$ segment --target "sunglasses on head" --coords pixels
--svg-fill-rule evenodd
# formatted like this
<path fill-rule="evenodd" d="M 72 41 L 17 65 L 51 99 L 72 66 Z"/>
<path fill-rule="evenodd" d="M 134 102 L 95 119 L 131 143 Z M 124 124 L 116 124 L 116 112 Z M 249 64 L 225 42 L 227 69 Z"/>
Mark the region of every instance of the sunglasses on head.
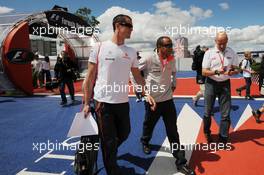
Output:
<path fill-rule="evenodd" d="M 120 22 L 122 23 L 118 23 L 121 25 L 129 28 L 133 28 L 133 25 L 129 23 L 124 22 Z"/>
<path fill-rule="evenodd" d="M 167 44 L 163 44 L 162 47 L 171 48 L 173 47 L 173 44 L 171 43 Z"/>

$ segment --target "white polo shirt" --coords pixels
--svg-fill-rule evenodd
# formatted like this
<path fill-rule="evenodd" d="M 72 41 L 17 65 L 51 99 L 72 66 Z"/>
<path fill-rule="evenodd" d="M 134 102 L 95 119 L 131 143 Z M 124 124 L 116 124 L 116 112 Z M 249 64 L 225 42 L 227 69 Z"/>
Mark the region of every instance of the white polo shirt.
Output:
<path fill-rule="evenodd" d="M 235 66 L 239 66 L 239 63 L 238 56 L 231 48 L 227 47 L 224 52 L 219 51 L 216 47 L 211 49 L 210 49 L 207 51 L 206 52 L 203 59 L 202 68 L 205 69 L 209 69 L 213 71 L 218 70 L 222 68 L 226 70 L 226 71 L 230 70 L 232 65 Z M 230 77 L 231 76 L 220 74 L 222 75 L 216 75 L 208 76 L 212 79 L 219 82 L 225 81 L 229 79 Z"/>
<path fill-rule="evenodd" d="M 98 101 L 103 102 L 114 104 L 128 102 L 128 95 L 130 86 L 128 86 L 129 80 L 129 74 L 132 67 L 138 67 L 138 63 L 136 51 L 132 48 L 125 45 L 117 45 L 110 40 L 101 43 L 101 46 L 98 58 L 98 70 L 96 82 L 94 89 L 94 99 Z M 99 44 L 97 44 L 92 48 L 88 62 L 97 63 L 97 56 L 98 52 Z"/>

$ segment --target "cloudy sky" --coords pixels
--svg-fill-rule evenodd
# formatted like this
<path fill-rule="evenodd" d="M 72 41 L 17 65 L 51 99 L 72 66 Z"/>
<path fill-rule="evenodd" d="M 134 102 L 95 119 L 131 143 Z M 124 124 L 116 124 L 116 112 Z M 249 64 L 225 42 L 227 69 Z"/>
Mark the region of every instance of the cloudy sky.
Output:
<path fill-rule="evenodd" d="M 71 0 L 59 1 L 58 0 L 40 1 L 27 0 L 21 1 L 17 0 L 11 1 L 0 0 L 0 17 L 8 14 L 19 13 L 29 13 L 47 10 L 56 4 L 62 6 L 68 7 L 69 11 L 73 12 L 77 9 L 85 6 L 91 8 L 93 14 L 97 17 L 100 22 L 99 27 L 102 32 L 100 39 L 105 40 L 111 38 L 112 32 L 112 27 L 111 23 L 114 16 L 121 13 L 127 14 L 132 17 L 134 25 L 134 30 L 131 38 L 127 43 L 138 49 L 152 49 L 154 43 L 158 36 L 165 35 L 175 38 L 180 35 L 188 38 L 190 50 L 198 44 L 202 45 L 213 46 L 215 33 L 217 31 L 225 29 L 229 35 L 229 46 L 233 48 L 237 51 L 252 50 L 264 50 L 264 10 L 261 9 L 264 7 L 264 2 L 255 0 L 248 1 L 228 0 L 224 1 L 218 0 L 198 0 L 200 1 L 190 0 L 160 1 L 148 0 L 150 1 L 115 0 L 111 1 L 105 0 L 92 0 L 86 1 L 82 0 L 69 1 Z"/>

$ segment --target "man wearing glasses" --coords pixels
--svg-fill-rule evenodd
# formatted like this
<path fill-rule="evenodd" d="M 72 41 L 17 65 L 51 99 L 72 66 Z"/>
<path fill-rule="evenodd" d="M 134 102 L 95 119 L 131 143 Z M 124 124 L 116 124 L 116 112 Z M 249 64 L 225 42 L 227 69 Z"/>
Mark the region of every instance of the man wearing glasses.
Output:
<path fill-rule="evenodd" d="M 113 27 L 114 33 L 112 39 L 98 44 L 91 50 L 88 65 L 88 69 L 85 81 L 84 82 L 84 110 L 85 118 L 90 111 L 90 101 L 94 92 L 95 107 L 100 135 L 103 158 L 104 164 L 108 175 L 118 175 L 122 174 L 118 165 L 117 164 L 117 154 L 118 148 L 128 137 L 130 130 L 129 108 L 128 97 L 129 88 L 128 84 L 130 71 L 131 71 L 137 83 L 143 87 L 145 87 L 145 82 L 140 73 L 138 66 L 137 54 L 134 49 L 125 45 L 125 39 L 129 39 L 133 29 L 132 20 L 129 16 L 121 14 L 113 18 Z M 150 104 L 153 111 L 156 104 L 154 100 L 150 95 L 146 94 L 146 97 Z M 117 91 L 114 87 L 119 87 Z M 144 88 L 143 89 L 143 95 L 145 95 Z M 94 81 L 96 81 L 94 86 Z"/>
<path fill-rule="evenodd" d="M 172 153 L 176 160 L 175 164 L 176 164 L 178 170 L 184 174 L 192 175 L 196 173 L 190 169 L 187 165 L 187 161 L 185 158 L 185 152 L 181 149 L 180 151 L 180 143 L 179 136 L 176 123 L 177 117 L 175 106 L 173 100 L 173 92 L 176 87 L 176 73 L 175 60 L 172 53 L 173 49 L 172 48 L 173 44 L 170 38 L 166 36 L 163 36 L 157 39 L 155 52 L 151 55 L 147 57 L 140 59 L 139 69 L 143 70 L 146 83 L 150 94 L 154 99 L 157 104 L 156 111 L 151 110 L 151 105 L 147 102 L 145 102 L 145 119 L 143 125 L 143 133 L 141 139 L 144 154 L 151 154 L 151 148 L 149 142 L 152 137 L 153 130 L 160 117 L 162 116 L 165 126 L 168 138 L 172 149 Z"/>

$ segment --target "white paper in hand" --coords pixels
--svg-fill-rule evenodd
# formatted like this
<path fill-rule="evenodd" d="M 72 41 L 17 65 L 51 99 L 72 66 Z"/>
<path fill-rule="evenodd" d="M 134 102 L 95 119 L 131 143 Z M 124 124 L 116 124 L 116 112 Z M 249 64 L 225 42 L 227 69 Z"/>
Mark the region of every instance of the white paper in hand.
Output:
<path fill-rule="evenodd" d="M 73 121 L 70 129 L 67 136 L 70 137 L 76 136 L 93 135 L 98 135 L 98 127 L 96 122 L 93 117 L 91 113 L 88 114 L 87 118 L 84 118 L 84 112 L 79 112 L 81 113 L 76 113 L 75 117 Z"/>

